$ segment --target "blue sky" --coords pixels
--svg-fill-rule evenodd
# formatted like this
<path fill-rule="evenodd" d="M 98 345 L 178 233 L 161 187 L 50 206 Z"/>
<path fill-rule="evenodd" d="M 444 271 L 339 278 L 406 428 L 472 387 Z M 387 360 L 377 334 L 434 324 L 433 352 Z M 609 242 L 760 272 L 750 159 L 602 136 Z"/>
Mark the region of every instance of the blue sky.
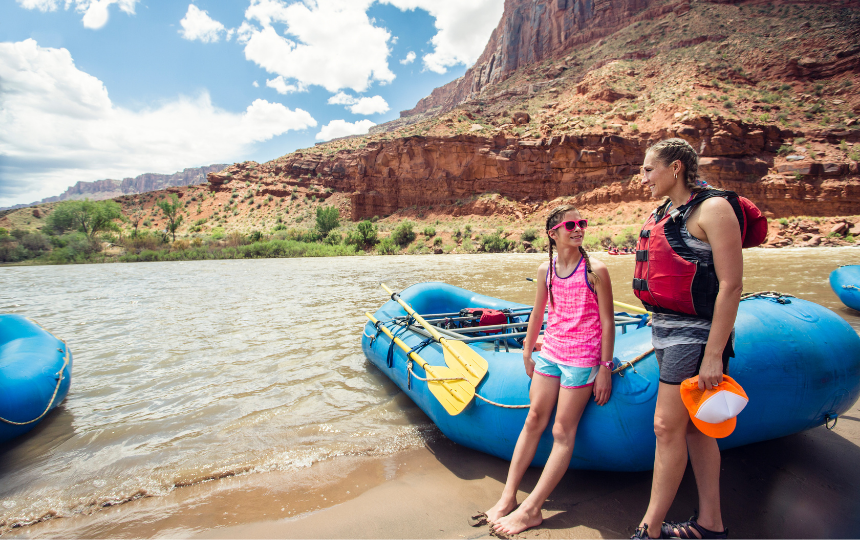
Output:
<path fill-rule="evenodd" d="M 6 0 L 0 4 L 0 196 L 0 207 L 32 202 L 58 194 L 78 181 L 131 177 L 147 172 L 171 173 L 187 167 L 250 160 L 262 162 L 330 138 L 366 132 L 369 127 L 398 117 L 433 89 L 457 78 L 478 58 L 502 14 L 503 0 L 200 0 L 176 2 L 147 0 Z"/>

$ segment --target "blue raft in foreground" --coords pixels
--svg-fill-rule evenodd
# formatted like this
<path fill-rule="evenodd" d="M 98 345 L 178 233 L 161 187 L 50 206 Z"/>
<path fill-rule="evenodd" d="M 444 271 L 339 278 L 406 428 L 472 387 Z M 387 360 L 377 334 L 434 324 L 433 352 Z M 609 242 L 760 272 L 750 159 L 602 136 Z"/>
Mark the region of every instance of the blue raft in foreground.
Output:
<path fill-rule="evenodd" d="M 741 302 L 736 324 L 735 358 L 731 360 L 729 372 L 743 387 L 751 400 L 739 417 L 734 433 L 719 443 L 725 449 L 792 434 L 821 425 L 850 409 L 860 396 L 860 337 L 843 319 L 822 306 L 796 298 L 756 296 Z M 658 384 L 658 367 L 651 345 L 650 326 L 616 333 L 615 363 L 623 367 L 613 375 L 612 399 L 602 408 L 590 401 L 581 420 L 570 468 L 621 471 L 641 471 L 653 468 L 655 438 L 653 420 Z M 394 346 L 388 363 L 391 340 L 369 323 L 363 329 L 362 348 L 369 360 L 394 382 L 433 420 L 450 440 L 509 461 L 527 413 L 527 408 L 504 408 L 476 397 L 460 414 L 451 417 L 429 391 L 426 383 L 408 375 L 405 352 Z M 476 388 L 476 395 L 501 405 L 527 405 L 530 380 L 524 372 L 521 349 L 515 348 L 513 339 L 470 343 L 489 363 L 489 371 Z M 422 283 L 405 289 L 400 296 L 420 314 L 455 313 L 466 307 L 526 310 L 529 306 L 501 300 L 442 283 Z M 425 337 L 390 321 L 407 315 L 400 305 L 389 299 L 374 315 L 411 348 L 421 343 Z M 551 422 L 540 442 L 533 465 L 544 465 L 552 447 Z M 433 342 L 418 353 L 431 365 L 445 366 L 441 345 Z M 414 364 L 413 373 L 426 378 L 424 370 Z"/>
<path fill-rule="evenodd" d="M 847 306 L 855 310 L 860 311 L 860 265 L 846 265 L 838 268 L 831 272 L 829 279 L 831 287 L 842 302 Z"/>
<path fill-rule="evenodd" d="M 71 383 L 72 353 L 65 344 L 37 324 L 17 315 L 0 315 L 0 443 L 30 431 L 46 414 L 60 403 L 67 395 Z"/>

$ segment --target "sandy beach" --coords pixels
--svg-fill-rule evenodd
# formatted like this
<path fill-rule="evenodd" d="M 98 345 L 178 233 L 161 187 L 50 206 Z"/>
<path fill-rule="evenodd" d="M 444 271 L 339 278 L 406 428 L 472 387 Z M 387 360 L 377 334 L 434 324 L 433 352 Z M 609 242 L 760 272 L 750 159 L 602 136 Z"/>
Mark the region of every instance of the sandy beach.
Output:
<path fill-rule="evenodd" d="M 489 527 L 470 527 L 466 521 L 471 512 L 489 508 L 501 491 L 507 469 L 507 462 L 459 446 L 440 436 L 425 447 L 383 457 L 344 457 L 318 463 L 300 472 L 239 476 L 177 489 L 166 497 L 148 497 L 86 516 L 53 520 L 13 531 L 11 537 L 144 538 L 488 538 Z M 723 452 L 722 498 L 724 518 L 733 538 L 855 538 L 860 527 L 856 506 L 860 493 L 860 406 L 855 405 L 830 431 L 822 427 L 787 437 Z M 544 507 L 544 525 L 518 536 L 522 538 L 621 538 L 630 536 L 647 504 L 652 473 L 616 473 L 570 470 Z M 689 467 L 669 519 L 686 519 L 696 507 L 695 483 Z M 522 486 L 525 491 L 535 484 L 540 470 L 530 469 Z"/>

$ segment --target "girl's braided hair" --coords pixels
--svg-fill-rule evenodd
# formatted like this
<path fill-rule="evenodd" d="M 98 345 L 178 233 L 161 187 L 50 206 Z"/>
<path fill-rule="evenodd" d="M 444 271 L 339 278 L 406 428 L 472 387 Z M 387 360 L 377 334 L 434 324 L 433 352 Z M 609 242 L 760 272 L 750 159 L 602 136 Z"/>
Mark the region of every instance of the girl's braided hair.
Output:
<path fill-rule="evenodd" d="M 553 209 L 547 217 L 546 226 L 546 232 L 548 239 L 549 262 L 550 261 L 549 271 L 554 273 L 553 264 L 553 248 L 555 245 L 555 241 L 549 234 L 552 227 L 562 222 L 565 213 L 572 211 L 578 212 L 577 208 L 571 205 L 563 205 Z M 584 248 L 580 245 L 579 250 L 586 265 L 589 283 L 593 286 L 599 282 L 599 278 L 593 271 L 589 256 Z M 548 287 L 550 304 L 554 306 L 554 300 L 552 292 L 552 279 L 550 278 Z"/>

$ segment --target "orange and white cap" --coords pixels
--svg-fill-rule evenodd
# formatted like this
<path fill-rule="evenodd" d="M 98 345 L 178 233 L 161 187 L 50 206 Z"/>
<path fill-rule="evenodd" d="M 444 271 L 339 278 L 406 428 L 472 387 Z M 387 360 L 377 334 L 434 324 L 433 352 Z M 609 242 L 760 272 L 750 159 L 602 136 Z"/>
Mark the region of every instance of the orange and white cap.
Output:
<path fill-rule="evenodd" d="M 741 387 L 731 377 L 724 375 L 721 383 L 711 389 L 705 390 L 698 389 L 698 375 L 682 382 L 680 388 L 681 397 L 695 426 L 707 436 L 715 438 L 723 438 L 729 436 L 734 430 L 736 426 L 736 417 L 746 406 L 749 398 Z"/>

